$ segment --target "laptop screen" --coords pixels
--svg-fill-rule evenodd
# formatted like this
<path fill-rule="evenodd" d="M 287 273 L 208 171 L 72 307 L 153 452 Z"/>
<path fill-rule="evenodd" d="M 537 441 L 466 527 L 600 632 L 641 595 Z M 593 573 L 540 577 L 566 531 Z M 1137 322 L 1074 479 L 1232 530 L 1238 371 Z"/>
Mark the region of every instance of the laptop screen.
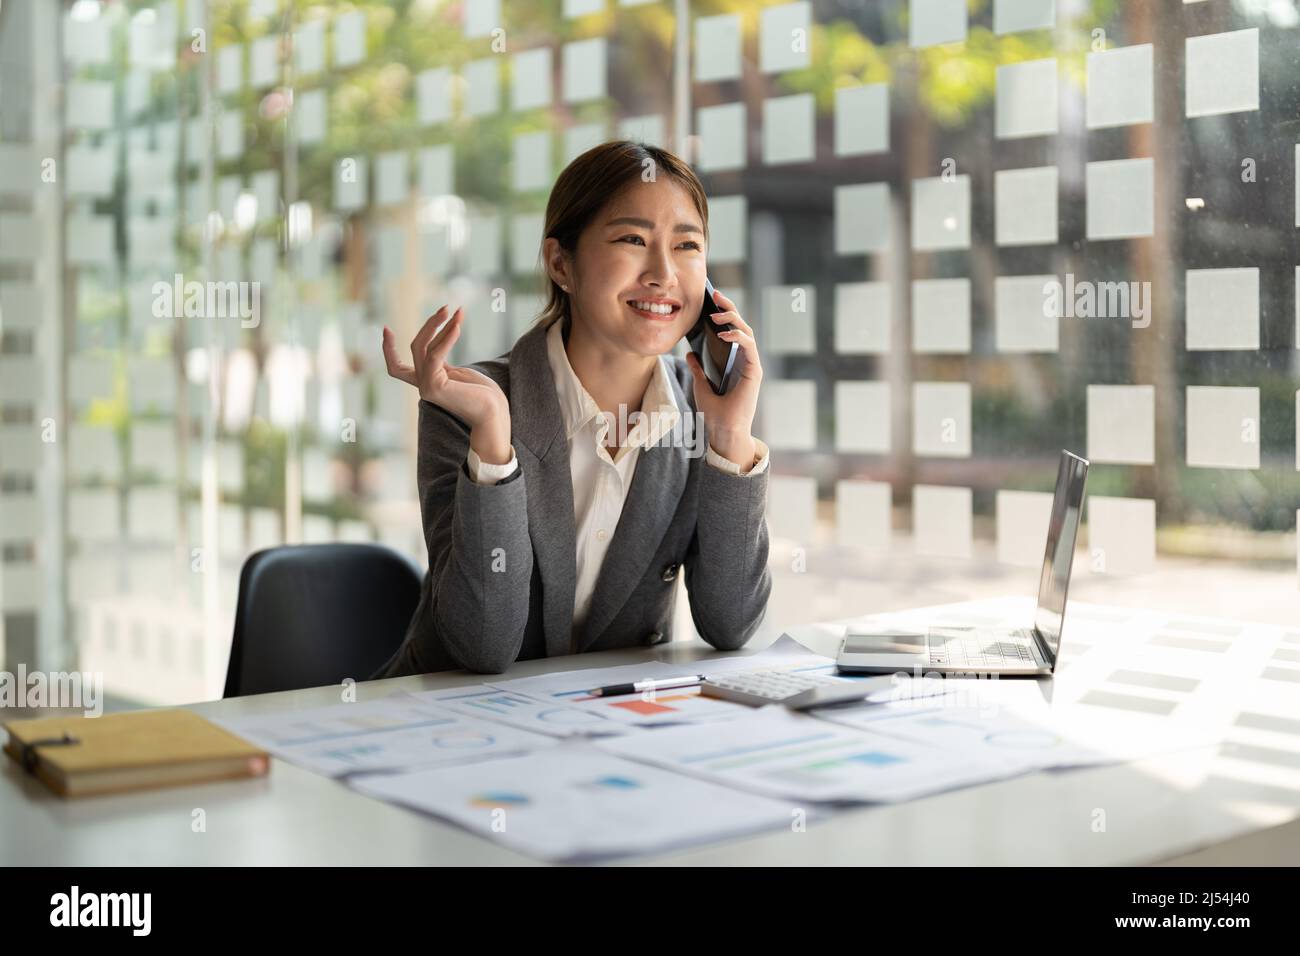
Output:
<path fill-rule="evenodd" d="M 1084 488 L 1089 462 L 1067 451 L 1062 451 L 1058 470 L 1034 624 L 1055 659 L 1058 654 L 1069 580 L 1080 518 Z"/>

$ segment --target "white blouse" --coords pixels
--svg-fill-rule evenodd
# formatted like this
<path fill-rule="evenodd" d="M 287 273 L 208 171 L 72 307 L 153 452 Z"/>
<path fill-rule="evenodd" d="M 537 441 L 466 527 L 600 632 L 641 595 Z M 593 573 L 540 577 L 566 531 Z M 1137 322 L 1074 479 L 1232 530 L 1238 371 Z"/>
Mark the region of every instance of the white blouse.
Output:
<path fill-rule="evenodd" d="M 661 355 L 641 402 L 642 417 L 628 431 L 626 444 L 614 450 L 613 458 L 605 443 L 611 425 L 571 368 L 564 345 L 562 320 L 556 320 L 547 332 L 547 351 L 569 443 L 576 530 L 576 586 L 573 625 L 575 630 L 585 621 L 601 566 L 617 526 L 642 447 L 652 445 L 678 424 L 681 414 L 674 400 L 669 368 Z M 512 446 L 510 461 L 502 465 L 483 463 L 471 447 L 466 461 L 470 475 L 479 484 L 493 484 L 511 475 L 519 466 Z M 758 458 L 747 471 L 708 447 L 705 458 L 710 465 L 734 475 L 754 476 L 768 469 L 770 451 L 761 440 L 755 439 Z"/>

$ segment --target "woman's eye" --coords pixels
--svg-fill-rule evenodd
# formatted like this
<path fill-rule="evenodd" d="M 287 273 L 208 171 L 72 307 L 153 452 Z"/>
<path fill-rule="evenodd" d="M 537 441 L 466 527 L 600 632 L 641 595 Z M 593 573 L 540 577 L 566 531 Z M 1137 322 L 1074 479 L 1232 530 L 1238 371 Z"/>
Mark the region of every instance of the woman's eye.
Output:
<path fill-rule="evenodd" d="M 643 242 L 642 237 L 635 235 L 629 235 L 627 236 L 621 237 L 620 241 L 629 240 L 633 240 L 637 242 Z"/>
<path fill-rule="evenodd" d="M 698 242 L 694 241 L 689 241 L 682 243 L 682 248 L 688 248 L 698 250 L 700 247 Z"/>

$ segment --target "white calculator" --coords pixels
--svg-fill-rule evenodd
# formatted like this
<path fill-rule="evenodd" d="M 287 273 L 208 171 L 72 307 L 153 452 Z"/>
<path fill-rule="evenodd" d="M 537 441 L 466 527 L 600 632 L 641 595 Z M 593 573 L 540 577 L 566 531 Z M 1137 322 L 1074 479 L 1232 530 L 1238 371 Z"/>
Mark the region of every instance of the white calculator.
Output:
<path fill-rule="evenodd" d="M 861 699 L 891 685 L 892 677 L 844 680 L 829 676 L 768 669 L 745 672 L 711 678 L 701 683 L 701 695 L 756 706 L 779 703 L 791 709 L 803 709 Z"/>

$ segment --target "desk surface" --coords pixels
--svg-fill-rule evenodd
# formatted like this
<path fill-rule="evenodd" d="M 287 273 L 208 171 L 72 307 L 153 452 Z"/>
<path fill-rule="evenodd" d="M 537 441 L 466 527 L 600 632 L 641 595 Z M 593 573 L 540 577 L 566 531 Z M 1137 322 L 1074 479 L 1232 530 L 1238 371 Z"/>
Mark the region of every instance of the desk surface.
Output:
<path fill-rule="evenodd" d="M 1087 865 L 1153 863 L 1293 820 L 1300 812 L 1300 753 L 1247 741 L 1120 765 L 1023 776 L 902 804 L 847 809 L 800 832 L 780 831 L 634 860 L 638 862 L 684 864 Z M 10 865 L 529 864 L 536 861 L 433 818 L 362 796 L 342 785 L 277 759 L 267 778 L 76 800 L 61 800 L 5 758 L 0 786 L 0 862 Z M 652 660 L 685 661 L 712 653 L 695 642 L 523 662 L 511 667 L 509 677 Z M 337 703 L 340 690 L 332 686 L 189 705 L 201 715 L 237 716 Z M 1241 688 L 1242 701 L 1215 700 L 1229 717 L 1246 705 L 1292 721 L 1289 740 L 1300 749 L 1295 683 L 1275 689 Z M 376 699 L 397 691 L 421 691 L 483 682 L 483 675 L 446 672 L 358 684 L 358 700 Z M 1124 620 L 1102 608 L 1072 605 L 1072 619 L 1092 613 L 1095 634 L 1124 629 Z M 835 653 L 833 629 L 813 627 L 793 635 L 820 653 Z M 945 613 L 994 613 L 1006 603 L 979 602 L 943 608 Z M 1270 638 L 1253 632 L 1240 640 L 1258 654 Z M 205 832 L 192 830 L 195 809 L 204 810 Z M 1044 693 L 1061 692 L 1068 669 Z M 1105 832 L 1095 830 L 1099 809 L 1105 813 Z M 1086 637 L 1088 626 L 1076 626 L 1074 640 Z M 1139 623 L 1149 633 L 1157 621 Z"/>

